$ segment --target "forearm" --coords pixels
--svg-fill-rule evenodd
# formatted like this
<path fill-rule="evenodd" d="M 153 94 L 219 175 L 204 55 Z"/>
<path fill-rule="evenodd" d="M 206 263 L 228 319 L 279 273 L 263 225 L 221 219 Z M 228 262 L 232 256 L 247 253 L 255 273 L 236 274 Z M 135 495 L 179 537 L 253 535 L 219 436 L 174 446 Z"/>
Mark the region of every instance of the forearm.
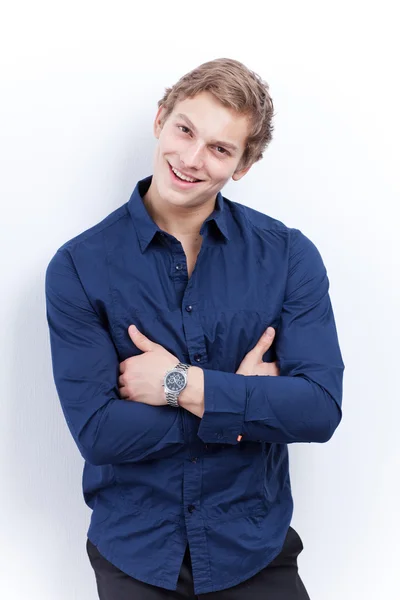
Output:
<path fill-rule="evenodd" d="M 331 438 L 341 419 L 341 383 L 336 390 L 334 385 L 328 385 L 324 387 L 304 376 L 289 377 L 285 376 L 274 377 L 260 378 L 251 377 L 247 379 L 247 398 L 243 433 L 247 438 L 280 443 L 307 442 L 326 442 Z M 341 377 L 338 371 L 338 382 Z"/>
<path fill-rule="evenodd" d="M 155 406 L 117 399 L 113 400 L 93 417 L 80 436 L 81 450 L 87 459 L 95 464 L 108 464 L 128 462 L 135 462 L 149 458 L 161 458 L 175 452 L 184 442 L 179 412 L 168 406 Z M 187 385 L 180 395 L 179 400 L 180 406 L 202 418 L 204 411 L 204 372 L 200 367 L 191 366 L 188 370 Z"/>
<path fill-rule="evenodd" d="M 242 435 L 244 440 L 282 443 L 305 442 L 323 442 L 329 440 L 341 419 L 340 401 L 341 397 L 341 368 L 339 364 L 336 373 L 333 369 L 326 388 L 304 376 L 289 377 L 285 376 L 271 377 L 245 376 L 215 371 L 204 371 L 204 383 L 205 409 L 198 433 L 199 437 L 206 443 L 237 443 L 238 436 Z"/>
<path fill-rule="evenodd" d="M 175 452 L 184 442 L 183 434 L 179 412 L 168 406 L 155 406 L 117 399 L 112 401 L 92 418 L 89 425 L 85 427 L 80 437 L 81 447 L 87 459 L 95 464 L 108 464 L 139 461 L 149 458 L 162 458 Z M 188 371 L 188 378 L 187 385 L 179 397 L 180 406 L 202 418 L 204 411 L 204 374 L 202 368 L 191 366 Z"/>
<path fill-rule="evenodd" d="M 204 370 L 198 367 L 190 367 L 188 371 L 188 384 L 180 396 L 179 403 L 181 407 L 204 419 L 199 429 L 199 436 L 206 442 L 236 443 L 238 436 L 242 435 L 244 440 L 282 443 L 303 442 L 323 442 L 330 438 L 340 421 L 341 411 L 334 399 L 326 390 L 314 382 L 302 377 L 272 377 L 246 376 Z M 205 406 L 205 377 L 207 382 L 207 403 Z M 337 388 L 335 396 L 341 395 L 341 390 Z"/>
<path fill-rule="evenodd" d="M 152 406 L 131 401 L 125 401 L 117 398 L 111 400 L 101 408 L 88 420 L 76 418 L 70 429 L 82 455 L 87 461 L 95 465 L 128 463 L 170 456 L 184 444 L 183 432 L 179 413 L 168 406 Z"/>

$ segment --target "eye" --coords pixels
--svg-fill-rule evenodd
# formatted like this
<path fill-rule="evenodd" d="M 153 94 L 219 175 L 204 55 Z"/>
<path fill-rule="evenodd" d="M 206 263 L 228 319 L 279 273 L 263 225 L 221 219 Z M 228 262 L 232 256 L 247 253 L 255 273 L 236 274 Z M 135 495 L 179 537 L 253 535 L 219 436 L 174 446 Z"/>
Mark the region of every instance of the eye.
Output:
<path fill-rule="evenodd" d="M 223 154 L 229 154 L 229 153 L 225 148 L 218 146 L 216 146 L 216 148 L 218 151 L 218 153 Z M 222 152 L 219 152 L 219 150 L 222 150 Z"/>
<path fill-rule="evenodd" d="M 187 133 L 191 131 L 187 128 L 188 127 L 182 125 L 178 125 L 178 128 L 182 130 L 183 129 L 187 130 L 185 131 L 183 131 L 183 133 Z"/>

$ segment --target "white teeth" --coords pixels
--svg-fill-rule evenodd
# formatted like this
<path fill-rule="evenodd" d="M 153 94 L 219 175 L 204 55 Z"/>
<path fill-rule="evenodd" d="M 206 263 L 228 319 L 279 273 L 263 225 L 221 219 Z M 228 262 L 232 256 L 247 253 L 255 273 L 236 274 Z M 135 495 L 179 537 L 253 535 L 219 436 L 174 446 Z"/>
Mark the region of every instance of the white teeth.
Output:
<path fill-rule="evenodd" d="M 184 175 L 178 171 L 178 170 L 171 166 L 171 167 L 173 171 L 179 178 L 189 182 L 196 182 L 196 180 L 194 179 L 189 178 Z"/>

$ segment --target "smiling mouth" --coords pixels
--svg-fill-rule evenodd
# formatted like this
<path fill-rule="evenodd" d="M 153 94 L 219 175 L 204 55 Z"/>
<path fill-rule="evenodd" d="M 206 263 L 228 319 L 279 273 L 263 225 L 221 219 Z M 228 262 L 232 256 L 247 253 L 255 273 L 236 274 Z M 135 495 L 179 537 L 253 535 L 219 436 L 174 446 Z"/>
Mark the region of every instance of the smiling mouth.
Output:
<path fill-rule="evenodd" d="M 169 167 L 174 178 L 178 181 L 189 184 L 189 185 L 192 184 L 193 185 L 202 181 L 203 180 L 201 180 L 194 178 L 189 178 L 194 180 L 192 181 L 187 180 L 189 179 L 183 179 L 174 171 L 174 167 L 169 163 L 168 162 Z M 176 169 L 176 171 L 178 171 L 179 172 L 180 171 Z"/>

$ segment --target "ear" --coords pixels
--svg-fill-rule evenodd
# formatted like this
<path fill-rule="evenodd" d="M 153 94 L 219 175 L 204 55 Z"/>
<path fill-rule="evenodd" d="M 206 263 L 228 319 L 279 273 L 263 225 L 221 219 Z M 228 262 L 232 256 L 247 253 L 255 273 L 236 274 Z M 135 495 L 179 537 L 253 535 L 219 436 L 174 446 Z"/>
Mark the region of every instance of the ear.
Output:
<path fill-rule="evenodd" d="M 162 105 L 161 105 L 158 110 L 154 121 L 154 125 L 153 128 L 155 137 L 158 139 L 160 135 L 161 131 L 163 127 L 163 121 L 166 110 Z"/>
<path fill-rule="evenodd" d="M 236 181 L 240 180 L 250 169 L 252 165 L 251 165 L 247 167 L 246 168 L 239 171 L 235 171 L 231 178 L 235 181 Z"/>

